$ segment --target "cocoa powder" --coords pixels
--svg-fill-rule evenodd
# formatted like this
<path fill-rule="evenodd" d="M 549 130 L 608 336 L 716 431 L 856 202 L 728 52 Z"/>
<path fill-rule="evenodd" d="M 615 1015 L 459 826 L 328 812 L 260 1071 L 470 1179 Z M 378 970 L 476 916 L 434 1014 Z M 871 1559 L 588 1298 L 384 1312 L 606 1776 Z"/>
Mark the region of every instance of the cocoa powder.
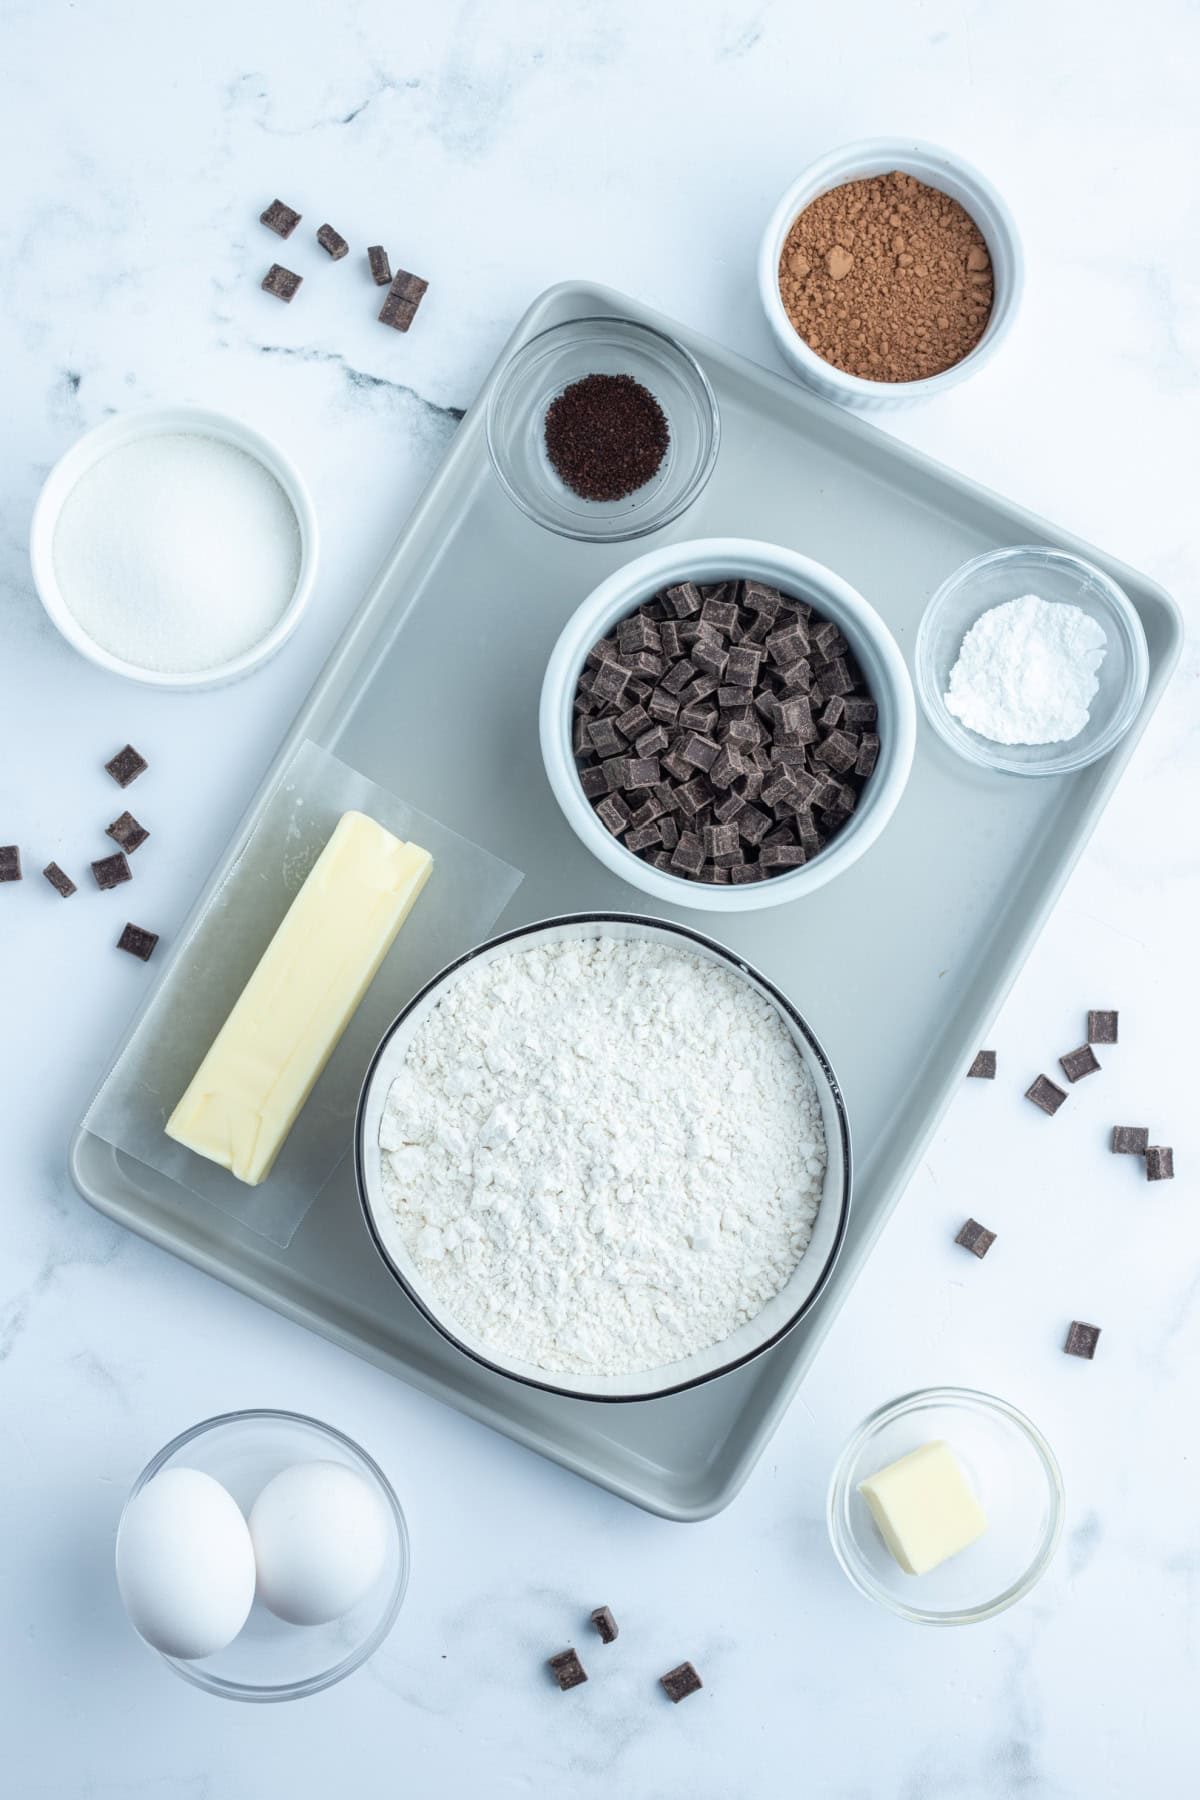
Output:
<path fill-rule="evenodd" d="M 987 326 L 993 299 L 992 271 L 985 240 L 971 216 L 951 197 L 901 172 L 846 183 L 816 198 L 792 223 L 778 265 L 781 297 L 792 326 L 818 356 L 847 373 L 883 383 L 925 379 L 956 364 L 975 347 Z"/>

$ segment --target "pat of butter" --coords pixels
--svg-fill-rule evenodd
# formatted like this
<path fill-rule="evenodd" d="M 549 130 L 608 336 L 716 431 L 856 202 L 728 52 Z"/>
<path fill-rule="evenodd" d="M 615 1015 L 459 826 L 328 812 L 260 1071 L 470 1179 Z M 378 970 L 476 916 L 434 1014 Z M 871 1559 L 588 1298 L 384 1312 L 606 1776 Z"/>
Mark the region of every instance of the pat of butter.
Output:
<path fill-rule="evenodd" d="M 912 1575 L 924 1575 L 977 1540 L 987 1528 L 986 1517 L 949 1445 L 939 1439 L 919 1447 L 860 1483 L 858 1489 L 866 1501 L 888 1548 L 900 1567 Z"/>
<path fill-rule="evenodd" d="M 423 848 L 402 841 L 361 812 L 344 813 L 168 1122 L 167 1135 L 254 1186 L 265 1180 L 295 1120 L 430 874 L 433 859 Z"/>

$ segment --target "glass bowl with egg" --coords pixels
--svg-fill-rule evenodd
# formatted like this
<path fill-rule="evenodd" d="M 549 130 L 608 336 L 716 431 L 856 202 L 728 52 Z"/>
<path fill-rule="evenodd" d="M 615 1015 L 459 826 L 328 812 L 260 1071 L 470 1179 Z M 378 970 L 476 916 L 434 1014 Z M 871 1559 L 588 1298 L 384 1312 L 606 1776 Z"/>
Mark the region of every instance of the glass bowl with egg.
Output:
<path fill-rule="evenodd" d="M 137 1634 L 183 1679 L 223 1698 L 258 1703 L 299 1699 L 332 1686 L 358 1669 L 383 1642 L 399 1614 L 409 1575 L 409 1541 L 404 1515 L 388 1479 L 371 1457 L 345 1434 L 315 1419 L 287 1411 L 249 1410 L 208 1419 L 173 1439 L 148 1464 L 131 1490 L 117 1531 L 117 1585 Z"/>
<path fill-rule="evenodd" d="M 1083 769 L 1112 750 L 1134 723 L 1145 696 L 1150 669 L 1145 631 L 1132 603 L 1113 577 L 1074 552 L 1048 546 L 1022 545 L 991 550 L 962 564 L 937 588 L 921 619 L 914 650 L 915 687 L 926 716 L 938 736 L 956 754 L 977 767 L 1028 778 L 1064 775 Z M 1066 740 L 1042 743 L 1002 743 L 968 727 L 950 706 L 951 678 L 968 633 L 992 609 L 1026 596 L 1079 609 L 1103 632 L 1102 656 L 1093 673 L 1096 686 L 1082 728 Z"/>
<path fill-rule="evenodd" d="M 879 1408 L 852 1434 L 833 1471 L 827 1502 L 827 1521 L 832 1548 L 846 1575 L 861 1593 L 910 1621 L 939 1625 L 975 1623 L 1001 1612 L 1028 1594 L 1046 1571 L 1058 1545 L 1065 1511 L 1062 1476 L 1052 1449 L 1036 1426 L 1011 1404 L 988 1394 L 952 1386 L 918 1391 Z M 927 1559 L 937 1554 L 933 1539 L 941 1528 L 949 1535 L 962 1521 L 954 1516 L 960 1505 L 967 1527 L 959 1531 L 960 1548 L 917 1575 L 903 1566 L 904 1541 L 891 1548 L 863 1484 L 873 1484 L 902 1459 L 924 1450 L 936 1450 L 942 1458 L 934 1477 L 959 1484 L 959 1493 L 931 1490 L 915 1495 Z"/>

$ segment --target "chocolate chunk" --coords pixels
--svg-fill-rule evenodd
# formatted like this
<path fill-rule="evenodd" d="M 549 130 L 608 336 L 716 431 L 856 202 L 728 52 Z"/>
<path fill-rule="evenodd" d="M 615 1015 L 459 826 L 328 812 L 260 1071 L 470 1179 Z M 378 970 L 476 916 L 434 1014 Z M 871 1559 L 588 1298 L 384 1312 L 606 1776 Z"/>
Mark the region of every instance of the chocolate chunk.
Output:
<path fill-rule="evenodd" d="M 611 793 L 595 807 L 597 815 L 608 830 L 615 836 L 621 836 L 631 824 L 632 813 L 619 794 Z"/>
<path fill-rule="evenodd" d="M 656 756 L 645 758 L 628 758 L 626 764 L 626 776 L 623 784 L 626 789 L 639 789 L 656 785 L 661 780 L 659 760 Z"/>
<path fill-rule="evenodd" d="M 318 244 L 327 251 L 332 260 L 339 260 L 347 255 L 349 248 L 348 241 L 329 224 L 325 223 L 318 228 L 316 235 Z"/>
<path fill-rule="evenodd" d="M 876 723 L 878 715 L 876 703 L 868 698 L 851 696 L 842 699 L 843 721 L 850 728 L 861 729 Z"/>
<path fill-rule="evenodd" d="M 686 582 L 666 588 L 663 592 L 662 598 L 670 613 L 677 619 L 692 618 L 699 614 L 703 603 L 698 586 L 692 582 Z"/>
<path fill-rule="evenodd" d="M 276 198 L 260 216 L 260 222 L 283 239 L 289 238 L 303 216 Z"/>
<path fill-rule="evenodd" d="M 995 1079 L 997 1066 L 996 1052 L 988 1050 L 978 1052 L 967 1072 L 968 1078 Z"/>
<path fill-rule="evenodd" d="M 835 729 L 815 747 L 814 757 L 836 772 L 845 773 L 855 766 L 859 748 L 857 740 L 850 734 L 840 729 Z"/>
<path fill-rule="evenodd" d="M 608 778 L 603 768 L 592 767 L 580 771 L 580 782 L 586 796 L 593 800 L 602 798 L 609 793 Z"/>
<path fill-rule="evenodd" d="M 1102 1327 L 1078 1321 L 1071 1322 L 1064 1348 L 1066 1354 L 1090 1360 L 1094 1357 Z"/>
<path fill-rule="evenodd" d="M 660 756 L 669 746 L 668 732 L 660 725 L 651 725 L 636 738 L 634 748 L 639 758 Z"/>
<path fill-rule="evenodd" d="M 615 706 L 623 703 L 630 679 L 629 674 L 618 662 L 605 660 L 595 672 L 591 690 L 594 696 Z"/>
<path fill-rule="evenodd" d="M 609 791 L 615 793 L 620 791 L 626 784 L 626 759 L 623 754 L 605 759 L 601 766 L 605 774 Z"/>
<path fill-rule="evenodd" d="M 956 1243 L 972 1252 L 977 1258 L 982 1259 L 987 1253 L 995 1239 L 996 1234 L 986 1228 L 970 1217 L 964 1224 L 955 1238 Z"/>
<path fill-rule="evenodd" d="M 606 758 L 624 753 L 625 744 L 614 721 L 609 716 L 589 720 L 584 729 L 588 740 L 594 752 L 602 758 Z"/>
<path fill-rule="evenodd" d="M 744 607 L 753 613 L 759 614 L 769 619 L 777 618 L 783 607 L 782 597 L 779 590 L 756 580 L 746 580 L 742 587 L 741 602 Z"/>
<path fill-rule="evenodd" d="M 705 859 L 702 840 L 694 831 L 685 830 L 680 833 L 679 841 L 671 857 L 672 867 L 694 876 L 698 875 L 703 867 Z"/>
<path fill-rule="evenodd" d="M 569 1649 L 548 1658 L 548 1665 L 560 1690 L 565 1692 L 587 1681 L 588 1677 L 575 1650 Z"/>
<path fill-rule="evenodd" d="M 291 302 L 303 281 L 303 277 L 281 265 L 273 263 L 260 283 L 263 290 L 287 303 Z"/>
<path fill-rule="evenodd" d="M 601 1606 L 592 1610 L 590 1618 L 603 1644 L 607 1645 L 615 1641 L 619 1633 L 618 1627 L 610 1608 L 606 1606 Z"/>
<path fill-rule="evenodd" d="M 845 710 L 845 702 L 840 694 L 835 694 L 826 703 L 821 713 L 820 722 L 821 726 L 831 730 L 841 725 L 843 721 Z"/>
<path fill-rule="evenodd" d="M 618 627 L 618 645 L 622 654 L 633 654 L 644 651 L 661 654 L 663 647 L 661 630 L 656 622 L 640 611 L 624 619 Z"/>
<path fill-rule="evenodd" d="M 392 278 L 388 254 L 382 245 L 368 246 L 367 255 L 372 279 L 377 286 L 389 286 Z"/>
<path fill-rule="evenodd" d="M 729 868 L 731 883 L 738 885 L 742 885 L 767 879 L 767 874 L 757 863 L 739 865 Z"/>
<path fill-rule="evenodd" d="M 759 865 L 765 869 L 777 869 L 784 870 L 802 866 L 807 860 L 806 852 L 801 845 L 780 842 L 772 844 L 764 843 L 759 854 Z"/>
<path fill-rule="evenodd" d="M 660 685 L 653 690 L 646 703 L 647 709 L 652 719 L 666 725 L 672 725 L 676 722 L 680 709 L 680 704 L 677 698 Z"/>
<path fill-rule="evenodd" d="M 823 668 L 820 674 L 820 683 L 822 691 L 827 697 L 835 695 L 840 696 L 851 694 L 857 685 L 857 680 L 844 657 L 839 656 L 830 664 Z"/>
<path fill-rule="evenodd" d="M 838 628 L 832 621 L 824 620 L 812 628 L 811 635 L 812 647 L 823 656 L 828 656 L 840 635 Z"/>
<path fill-rule="evenodd" d="M 715 677 L 719 681 L 723 678 L 728 660 L 728 651 L 701 640 L 692 646 L 690 659 L 695 666 L 704 673 Z"/>
<path fill-rule="evenodd" d="M 1088 1010 L 1087 1038 L 1088 1044 L 1118 1044 L 1118 1022 L 1119 1016 L 1116 1011 Z"/>
<path fill-rule="evenodd" d="M 117 942 L 116 947 L 133 955 L 144 961 L 148 961 L 159 941 L 159 935 L 127 922 Z"/>
<path fill-rule="evenodd" d="M 696 817 L 712 799 L 712 790 L 703 776 L 696 776 L 674 790 L 674 797 L 679 810 L 689 817 Z"/>
<path fill-rule="evenodd" d="M 1099 1071 L 1101 1067 L 1089 1043 L 1059 1058 L 1060 1065 L 1069 1082 L 1073 1084 L 1086 1076 Z"/>
<path fill-rule="evenodd" d="M 1168 1146 L 1147 1146 L 1145 1153 L 1147 1181 L 1174 1179 L 1173 1148 Z"/>
<path fill-rule="evenodd" d="M 1044 1075 L 1040 1074 L 1026 1091 L 1025 1096 L 1048 1115 L 1053 1116 L 1068 1096 L 1065 1091 Z"/>
<path fill-rule="evenodd" d="M 1149 1145 L 1149 1130 L 1143 1127 L 1115 1126 L 1112 1133 L 1111 1151 L 1116 1154 L 1131 1154 L 1145 1156 Z"/>
<path fill-rule="evenodd" d="M 737 623 L 738 610 L 736 605 L 706 597 L 702 604 L 700 618 L 703 623 L 710 625 L 723 636 L 727 637 Z"/>
<path fill-rule="evenodd" d="M 703 830 L 702 838 L 706 858 L 715 861 L 721 856 L 735 852 L 739 847 L 739 837 L 736 822 L 706 825 Z"/>
<path fill-rule="evenodd" d="M 677 722 L 680 731 L 697 734 L 708 738 L 717 728 L 720 714 L 715 708 L 697 703 L 681 706 Z"/>
<path fill-rule="evenodd" d="M 693 732 L 686 739 L 679 752 L 684 761 L 696 768 L 706 772 L 713 766 L 719 754 L 719 746 L 711 740 Z"/>
<path fill-rule="evenodd" d="M 765 644 L 766 650 L 772 661 L 778 667 L 787 666 L 805 655 L 809 647 L 809 640 L 806 628 L 797 621 L 793 621 L 768 635 Z"/>
<path fill-rule="evenodd" d="M 126 810 L 106 828 L 106 833 L 128 854 L 134 852 L 151 834 Z"/>
<path fill-rule="evenodd" d="M 50 862 L 43 871 L 45 877 L 60 895 L 64 899 L 69 897 L 77 891 L 76 885 L 55 862 Z M 4 852 L 0 851 L 0 863 Z"/>
<path fill-rule="evenodd" d="M 131 873 L 125 853 L 120 851 L 108 857 L 92 862 L 91 868 L 98 887 L 102 890 L 111 889 L 132 879 Z"/>
<path fill-rule="evenodd" d="M 725 679 L 730 685 L 745 688 L 752 688 L 758 679 L 763 659 L 763 652 L 749 645 L 743 644 L 730 650 L 725 663 Z"/>
<path fill-rule="evenodd" d="M 601 638 L 590 649 L 585 660 L 588 669 L 597 669 L 606 661 L 617 661 L 619 657 L 618 645 L 610 639 Z"/>
<path fill-rule="evenodd" d="M 148 763 L 131 745 L 127 744 L 103 766 L 120 787 L 125 788 L 149 767 Z"/>
<path fill-rule="evenodd" d="M 864 778 L 868 777 L 873 773 L 876 766 L 880 749 L 880 738 L 876 733 L 866 732 L 861 738 L 854 768 L 855 775 Z"/>
<path fill-rule="evenodd" d="M 637 854 L 661 844 L 661 830 L 656 822 L 648 822 L 627 833 L 624 840 L 627 849 Z"/>
<path fill-rule="evenodd" d="M 0 883 L 18 882 L 22 879 L 21 857 L 19 846 L 15 845 L 0 846 Z"/>
<path fill-rule="evenodd" d="M 672 814 L 666 813 L 659 821 L 660 838 L 663 848 L 668 851 L 672 851 L 677 847 L 680 836 L 680 828 Z"/>
<path fill-rule="evenodd" d="M 677 1704 L 683 1699 L 700 1690 L 704 1684 L 691 1662 L 684 1662 L 660 1678 L 660 1684 L 672 1702 Z"/>
<path fill-rule="evenodd" d="M 428 286 L 426 281 L 404 270 L 399 270 L 394 276 L 378 317 L 381 322 L 402 332 L 407 332 L 414 318 Z"/>

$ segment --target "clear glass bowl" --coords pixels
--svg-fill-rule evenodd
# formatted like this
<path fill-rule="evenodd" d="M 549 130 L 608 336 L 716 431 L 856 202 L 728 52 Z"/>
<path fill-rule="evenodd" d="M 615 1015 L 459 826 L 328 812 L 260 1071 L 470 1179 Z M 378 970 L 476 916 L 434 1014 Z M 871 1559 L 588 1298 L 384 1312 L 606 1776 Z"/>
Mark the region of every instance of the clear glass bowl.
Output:
<path fill-rule="evenodd" d="M 223 1483 L 245 1515 L 269 1480 L 291 1464 L 314 1460 L 337 1461 L 363 1477 L 379 1497 L 394 1526 L 386 1562 L 372 1589 L 348 1614 L 325 1625 L 299 1626 L 283 1621 L 255 1600 L 243 1630 L 225 1650 L 193 1661 L 162 1655 L 161 1659 L 187 1682 L 226 1698 L 251 1702 L 274 1702 L 301 1698 L 330 1687 L 360 1667 L 383 1642 L 399 1613 L 411 1566 L 405 1518 L 392 1487 L 376 1463 L 347 1436 L 313 1418 L 278 1410 L 253 1410 L 222 1415 L 200 1423 L 171 1441 L 153 1458 L 133 1485 L 121 1522 L 136 1494 L 164 1468 L 178 1466 L 199 1469 Z"/>
<path fill-rule="evenodd" d="M 963 564 L 942 584 L 928 604 L 918 630 L 914 658 L 917 691 L 927 717 L 941 738 L 963 758 L 985 768 L 1022 776 L 1054 776 L 1078 771 L 1113 749 L 1133 723 L 1144 699 L 1148 678 L 1148 653 L 1141 621 L 1123 590 L 1104 572 L 1069 552 L 1041 546 L 1015 546 L 988 552 Z M 1066 742 L 1037 745 L 1004 745 L 973 732 L 948 710 L 945 700 L 950 674 L 968 630 L 989 608 L 1030 593 L 1050 602 L 1075 604 L 1101 625 L 1108 642 L 1097 676 L 1099 684 L 1084 731 Z"/>
<path fill-rule="evenodd" d="M 1052 1560 L 1062 1530 L 1064 1503 L 1062 1476 L 1051 1448 L 1030 1420 L 1003 1400 L 969 1389 L 942 1387 L 915 1392 L 877 1410 L 855 1431 L 834 1469 L 828 1496 L 828 1526 L 833 1549 L 843 1569 L 859 1591 L 910 1621 L 941 1625 L 971 1624 L 999 1613 L 1030 1592 Z M 887 1549 L 857 1484 L 921 1445 L 935 1439 L 945 1439 L 958 1458 L 988 1518 L 988 1529 L 978 1541 L 924 1576 L 906 1574 Z"/>
<path fill-rule="evenodd" d="M 494 469 L 507 494 L 532 520 L 561 535 L 584 541 L 617 542 L 648 535 L 680 516 L 702 491 L 715 464 L 720 438 L 719 410 L 707 377 L 690 353 L 663 332 L 620 318 L 591 317 L 565 322 L 538 335 L 517 352 L 501 372 L 489 397 L 486 418 L 488 448 Z M 649 482 L 624 499 L 608 502 L 591 502 L 568 490 L 551 465 L 544 443 L 544 421 L 549 406 L 567 386 L 593 373 L 631 375 L 655 396 L 667 417 L 671 440 L 660 468 Z"/>

